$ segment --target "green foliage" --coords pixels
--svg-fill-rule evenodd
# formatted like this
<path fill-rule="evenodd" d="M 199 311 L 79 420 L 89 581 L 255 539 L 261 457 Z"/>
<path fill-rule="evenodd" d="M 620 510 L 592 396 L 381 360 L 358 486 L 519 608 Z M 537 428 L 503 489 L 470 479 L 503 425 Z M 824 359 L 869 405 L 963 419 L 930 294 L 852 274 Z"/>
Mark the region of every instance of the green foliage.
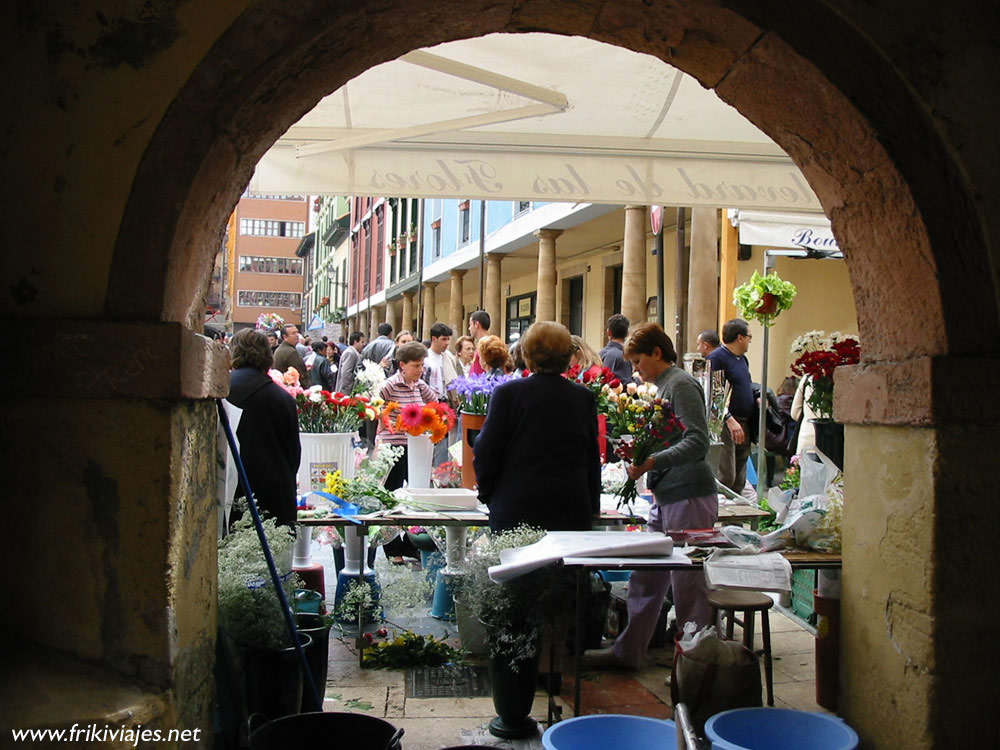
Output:
<path fill-rule="evenodd" d="M 283 648 L 292 645 L 278 597 L 271 581 L 264 556 L 251 518 L 245 517 L 234 525 L 233 532 L 220 541 L 218 551 L 218 608 L 219 623 L 239 645 L 265 648 Z M 265 535 L 280 573 L 282 568 L 281 561 L 287 561 L 289 570 L 294 537 L 288 527 L 278 526 L 273 518 L 263 521 Z M 297 583 L 297 577 L 289 574 L 282 584 L 289 603 Z"/>
<path fill-rule="evenodd" d="M 544 530 L 522 526 L 515 529 L 485 537 L 469 551 L 463 571 L 456 584 L 456 596 L 462 599 L 485 626 L 491 655 L 506 660 L 516 672 L 518 665 L 532 659 L 537 653 L 541 629 L 548 622 L 567 611 L 567 602 L 573 601 L 575 576 L 559 566 L 550 565 L 501 584 L 491 580 L 488 575 L 488 568 L 499 563 L 501 550 L 533 544 L 545 535 Z"/>
<path fill-rule="evenodd" d="M 366 648 L 363 653 L 364 666 L 382 669 L 397 669 L 424 666 L 438 666 L 449 663 L 460 663 L 464 653 L 429 635 L 420 635 L 408 630 L 389 640 L 378 642 Z"/>
<path fill-rule="evenodd" d="M 770 327 L 780 312 L 790 308 L 797 291 L 794 285 L 781 279 L 773 273 L 762 276 L 755 270 L 748 282 L 734 289 L 733 304 L 740 310 L 742 317 L 748 320 L 757 320 L 766 327 Z"/>

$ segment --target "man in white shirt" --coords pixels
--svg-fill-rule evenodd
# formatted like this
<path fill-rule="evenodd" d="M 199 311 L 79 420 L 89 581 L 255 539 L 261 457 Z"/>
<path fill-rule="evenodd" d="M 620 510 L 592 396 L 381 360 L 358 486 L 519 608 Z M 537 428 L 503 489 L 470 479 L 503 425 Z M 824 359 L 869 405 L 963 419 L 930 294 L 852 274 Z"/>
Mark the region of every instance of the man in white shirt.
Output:
<path fill-rule="evenodd" d="M 433 325 L 430 330 L 430 344 L 424 362 L 423 380 L 429 385 L 437 400 L 448 403 L 454 407 L 451 396 L 448 392 L 448 384 L 457 377 L 457 369 L 454 357 L 448 349 L 454 331 L 447 325 L 439 322 Z M 443 440 L 434 446 L 433 466 L 437 466 L 448 460 L 447 450 L 449 441 Z"/>

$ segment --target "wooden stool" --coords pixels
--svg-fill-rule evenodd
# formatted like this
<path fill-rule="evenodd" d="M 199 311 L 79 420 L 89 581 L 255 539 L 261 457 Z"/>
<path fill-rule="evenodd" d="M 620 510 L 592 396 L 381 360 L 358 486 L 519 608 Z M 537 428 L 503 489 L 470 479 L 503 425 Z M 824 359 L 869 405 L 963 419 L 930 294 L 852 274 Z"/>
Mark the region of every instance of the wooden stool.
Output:
<path fill-rule="evenodd" d="M 767 706 L 774 706 L 772 663 L 768 610 L 773 606 L 772 598 L 763 592 L 726 589 L 708 591 L 708 600 L 713 609 L 713 621 L 717 621 L 720 615 L 727 617 L 726 638 L 732 641 L 734 632 L 734 623 L 739 623 L 743 631 L 743 644 L 748 650 L 753 651 L 754 637 L 754 612 L 761 612 Z M 743 621 L 736 620 L 736 612 L 742 612 Z"/>

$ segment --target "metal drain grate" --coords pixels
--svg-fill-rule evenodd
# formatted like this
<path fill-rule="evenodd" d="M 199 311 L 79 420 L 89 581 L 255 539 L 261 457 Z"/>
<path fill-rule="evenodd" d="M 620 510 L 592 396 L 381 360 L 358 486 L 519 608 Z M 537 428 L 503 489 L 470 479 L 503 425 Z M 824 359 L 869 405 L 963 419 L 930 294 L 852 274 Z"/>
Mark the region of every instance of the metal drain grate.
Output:
<path fill-rule="evenodd" d="M 435 698 L 482 697 L 491 695 L 486 667 L 463 666 L 451 667 L 441 666 L 412 669 L 407 673 L 406 680 L 408 698 Z"/>

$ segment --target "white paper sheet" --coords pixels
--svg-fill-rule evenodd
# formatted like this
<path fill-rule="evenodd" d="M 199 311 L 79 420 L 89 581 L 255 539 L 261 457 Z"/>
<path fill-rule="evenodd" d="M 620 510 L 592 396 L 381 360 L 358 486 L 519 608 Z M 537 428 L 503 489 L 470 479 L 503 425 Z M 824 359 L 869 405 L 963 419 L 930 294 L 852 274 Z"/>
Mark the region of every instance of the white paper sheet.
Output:
<path fill-rule="evenodd" d="M 553 531 L 534 544 L 501 551 L 501 564 L 489 568 L 490 579 L 499 582 L 506 581 L 568 556 L 607 557 L 641 557 L 670 555 L 673 549 L 672 539 L 664 535 L 649 533 L 609 533 L 602 531 Z"/>
<path fill-rule="evenodd" d="M 787 592 L 791 591 L 791 565 L 780 553 L 774 552 L 758 554 L 735 554 L 717 549 L 703 564 L 707 583 L 710 588 L 721 588 Z"/>

